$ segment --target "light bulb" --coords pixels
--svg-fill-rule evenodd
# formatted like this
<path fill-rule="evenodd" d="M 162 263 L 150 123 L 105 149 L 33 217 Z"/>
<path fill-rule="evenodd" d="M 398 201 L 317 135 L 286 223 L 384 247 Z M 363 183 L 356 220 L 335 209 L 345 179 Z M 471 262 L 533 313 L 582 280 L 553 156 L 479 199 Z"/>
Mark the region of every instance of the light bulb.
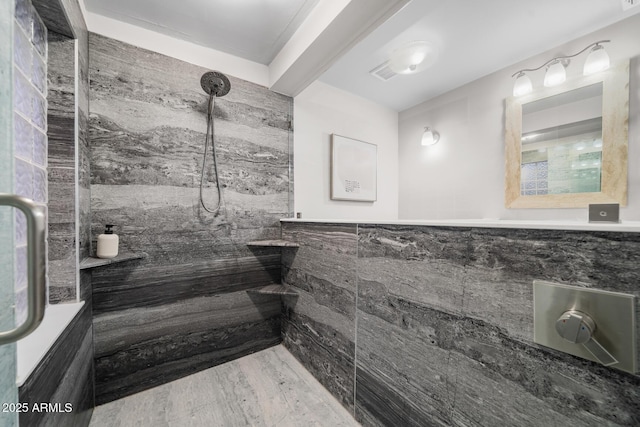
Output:
<path fill-rule="evenodd" d="M 609 68 L 610 64 L 610 60 L 608 55 L 602 45 L 596 45 L 592 49 L 587 58 L 584 65 L 583 72 L 584 75 L 589 75 L 603 71 Z"/>
<path fill-rule="evenodd" d="M 434 64 L 438 55 L 437 49 L 432 45 L 425 41 L 415 41 L 393 51 L 389 60 L 389 68 L 394 72 L 398 74 L 412 74 L 423 70 Z"/>
<path fill-rule="evenodd" d="M 436 144 L 439 140 L 439 133 L 431 130 L 429 127 L 425 127 L 425 130 L 423 134 L 421 142 L 423 146 L 428 146 Z"/>
<path fill-rule="evenodd" d="M 514 84 L 513 93 L 513 97 L 517 97 L 528 94 L 532 91 L 532 83 L 530 79 L 524 72 L 520 72 L 517 76 Z"/>
<path fill-rule="evenodd" d="M 560 61 L 556 61 L 550 65 L 547 69 L 544 80 L 544 87 L 550 87 L 558 85 L 562 83 L 566 80 L 566 71 L 564 65 Z"/>

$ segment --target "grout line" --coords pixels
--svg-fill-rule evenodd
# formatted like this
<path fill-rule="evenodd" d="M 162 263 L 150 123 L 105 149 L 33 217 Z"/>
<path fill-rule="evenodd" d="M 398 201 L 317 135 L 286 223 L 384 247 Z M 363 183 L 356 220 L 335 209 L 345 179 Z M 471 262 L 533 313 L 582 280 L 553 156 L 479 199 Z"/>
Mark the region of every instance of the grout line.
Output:
<path fill-rule="evenodd" d="M 31 88 L 35 90 L 37 96 L 44 100 L 45 112 L 45 129 L 42 128 L 34 122 L 33 118 L 27 116 L 21 112 L 17 110 L 13 109 L 13 114 L 17 114 L 21 116 L 30 125 L 35 129 L 46 135 L 47 135 L 47 129 L 48 125 L 47 121 L 48 105 L 48 101 L 46 93 L 44 94 L 33 84 L 30 78 L 24 74 L 24 72 L 13 62 L 14 78 L 15 82 L 15 72 L 19 73 L 26 81 L 26 82 Z M 45 87 L 45 91 L 47 90 Z"/>
<path fill-rule="evenodd" d="M 74 103 L 74 157 L 74 201 L 75 207 L 74 211 L 75 221 L 75 260 L 76 264 L 75 273 L 75 287 L 76 295 L 75 302 L 82 302 L 80 291 L 80 262 L 79 258 L 80 250 L 80 233 L 79 180 L 79 171 L 80 167 L 79 160 L 79 149 L 80 145 L 79 136 L 79 80 L 80 76 L 79 61 L 79 55 L 78 40 L 74 39 Z"/>
<path fill-rule="evenodd" d="M 359 224 L 356 224 L 356 239 L 355 274 L 355 310 L 354 333 L 354 361 L 353 384 L 353 415 L 355 420 L 356 414 L 357 381 L 357 364 L 358 342 L 358 285 L 359 279 L 358 271 L 359 260 L 358 256 L 359 242 Z"/>

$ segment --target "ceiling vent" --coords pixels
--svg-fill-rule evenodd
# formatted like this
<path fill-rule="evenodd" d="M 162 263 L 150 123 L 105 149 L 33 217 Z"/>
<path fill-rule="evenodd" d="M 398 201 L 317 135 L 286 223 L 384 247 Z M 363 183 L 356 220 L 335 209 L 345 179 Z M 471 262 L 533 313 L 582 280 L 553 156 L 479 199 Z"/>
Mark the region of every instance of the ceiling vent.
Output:
<path fill-rule="evenodd" d="M 393 77 L 397 75 L 389 66 L 389 61 L 385 61 L 384 63 L 376 67 L 369 72 L 372 75 L 383 81 L 387 81 Z"/>
<path fill-rule="evenodd" d="M 640 4 L 640 0 L 621 0 L 622 2 L 622 7 L 624 11 L 625 11 Z"/>

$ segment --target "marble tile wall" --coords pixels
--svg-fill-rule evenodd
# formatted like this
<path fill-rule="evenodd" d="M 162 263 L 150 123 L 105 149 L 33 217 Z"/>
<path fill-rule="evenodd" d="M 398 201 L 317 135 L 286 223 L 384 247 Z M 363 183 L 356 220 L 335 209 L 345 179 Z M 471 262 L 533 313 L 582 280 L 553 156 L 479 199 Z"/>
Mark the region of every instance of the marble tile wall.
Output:
<path fill-rule="evenodd" d="M 27 403 L 33 408 L 33 404 L 46 403 L 59 404 L 63 409 L 67 403 L 71 403 L 71 411 L 64 410 L 47 412 L 30 411 L 19 413 L 20 426 L 85 426 L 89 424 L 94 405 L 93 398 L 94 392 L 93 369 L 92 317 L 90 304 L 85 304 L 81 310 L 52 347 L 41 362 L 23 385 L 19 388 L 19 401 Z"/>
<path fill-rule="evenodd" d="M 80 163 L 88 165 L 87 119 L 88 115 L 88 33 L 77 0 L 32 0 L 48 30 L 49 49 L 48 62 L 48 96 L 49 176 L 49 247 L 50 303 L 62 303 L 80 298 L 86 304 L 58 339 L 18 392 L 20 401 L 30 404 L 45 402 L 72 404 L 73 412 L 32 412 L 20 414 L 20 425 L 39 426 L 88 425 L 94 405 L 93 337 L 90 272 L 80 271 L 78 296 L 76 291 L 77 281 L 76 268 L 77 256 L 76 191 L 81 205 L 90 203 L 88 169 L 78 171 L 79 181 L 76 181 L 76 152 Z M 89 209 L 80 210 L 80 228 L 86 223 L 85 240 L 79 235 L 80 256 L 87 252 L 90 241 L 88 237 Z"/>
<path fill-rule="evenodd" d="M 48 185 L 52 194 L 50 198 L 49 216 L 50 297 L 51 303 L 76 300 L 77 265 L 76 258 L 82 260 L 90 255 L 90 192 L 88 132 L 89 91 L 88 72 L 88 32 L 77 0 L 31 0 L 48 30 L 49 57 L 48 64 L 48 113 L 49 167 Z M 76 208 L 80 212 L 76 221 Z M 76 169 L 78 178 L 76 183 Z"/>
<path fill-rule="evenodd" d="M 532 281 L 536 279 L 640 295 L 640 235 L 628 233 L 402 226 L 358 225 L 357 264 L 347 257 L 335 257 L 333 270 L 345 269 L 343 279 L 357 283 L 355 417 L 364 425 L 573 425 L 577 426 L 636 425 L 640 422 L 640 377 L 628 374 L 540 346 L 532 342 Z M 319 224 L 283 223 L 283 235 L 305 246 Z M 346 299 L 340 298 L 333 302 L 314 302 L 314 308 L 303 307 L 308 313 Z M 330 334 L 317 328 L 314 339 L 319 342 L 330 339 Z M 331 246 L 314 257 L 334 253 Z M 312 266 L 307 275 L 312 278 L 319 269 Z M 296 278 L 300 288 L 307 278 Z M 288 316 L 295 321 L 296 308 Z M 287 234 L 294 227 L 296 234 Z"/>
<path fill-rule="evenodd" d="M 48 177 L 50 193 L 48 234 L 49 238 L 49 278 L 50 288 L 49 299 L 52 304 L 76 299 L 76 270 L 77 266 L 76 241 L 76 197 L 75 92 L 75 40 L 54 32 L 49 32 L 49 49 L 50 55 L 48 79 L 49 83 L 48 98 L 48 107 L 49 173 Z"/>
<path fill-rule="evenodd" d="M 293 287 L 299 293 L 297 297 L 284 299 L 282 325 L 283 344 L 346 408 L 353 412 L 354 399 L 355 333 L 357 237 L 355 225 L 309 224 L 303 225 L 284 223 L 282 227 L 282 239 L 300 242 L 299 249 L 283 249 L 282 259 L 283 271 L 283 282 Z"/>
<path fill-rule="evenodd" d="M 91 192 L 92 236 L 102 233 L 106 224 L 115 224 L 115 232 L 120 235 L 120 252 L 146 252 L 146 259 L 94 269 L 92 280 L 96 355 L 96 397 L 100 404 L 280 343 L 280 298 L 247 295 L 246 290 L 280 281 L 280 250 L 247 248 L 246 241 L 280 237 L 279 219 L 289 213 L 289 124 L 292 99 L 229 75 L 232 90 L 215 104 L 215 127 L 217 154 L 224 204 L 219 215 L 207 213 L 199 204 L 198 195 L 206 126 L 207 96 L 199 86 L 203 68 L 94 34 L 90 34 L 90 96 Z M 204 196 L 207 206 L 214 206 L 216 201 L 211 155 L 209 148 Z"/>

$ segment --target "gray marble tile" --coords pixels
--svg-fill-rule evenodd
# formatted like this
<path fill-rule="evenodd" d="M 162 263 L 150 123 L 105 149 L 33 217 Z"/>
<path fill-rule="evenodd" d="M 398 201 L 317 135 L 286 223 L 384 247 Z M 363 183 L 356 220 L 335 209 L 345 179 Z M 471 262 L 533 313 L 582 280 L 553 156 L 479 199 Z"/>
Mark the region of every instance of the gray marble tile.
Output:
<path fill-rule="evenodd" d="M 537 279 L 638 294 L 633 282 L 639 273 L 640 239 L 634 234 L 530 230 L 479 229 L 389 226 L 359 226 L 356 417 L 366 425 L 636 425 L 640 419 L 640 406 L 636 404 L 640 378 L 532 344 L 532 280 Z"/>
<path fill-rule="evenodd" d="M 356 227 L 352 225 L 313 225 L 283 224 L 282 235 L 283 240 L 297 242 L 300 246 L 296 251 L 282 251 L 283 282 L 298 293 L 298 297 L 285 299 L 282 330 L 283 343 L 292 353 L 348 410 L 353 411 L 355 330 Z"/>
<path fill-rule="evenodd" d="M 77 152 L 78 184 L 77 182 L 79 219 L 78 236 L 78 258 L 82 260 L 91 255 L 91 205 L 90 186 L 91 182 L 90 171 L 89 115 L 90 111 L 89 104 L 89 54 L 88 33 L 81 13 L 75 8 L 76 0 L 66 0 L 71 4 L 74 13 L 70 13 L 71 19 L 75 24 L 78 50 L 77 86 L 78 92 L 78 107 L 76 116 L 78 133 L 78 138 L 76 146 Z"/>
<path fill-rule="evenodd" d="M 559 422 L 568 425 L 634 425 L 639 417 L 636 401 L 640 379 L 562 354 L 551 352 L 511 338 L 501 329 L 481 321 L 426 308 L 416 304 L 388 296 L 386 300 L 369 304 L 385 314 L 384 306 L 393 307 L 393 316 L 380 316 L 376 313 L 363 310 L 358 312 L 358 337 L 357 418 L 366 425 L 554 425 Z M 368 286 L 359 283 L 360 290 Z M 360 300 L 370 298 L 361 294 Z"/>
<path fill-rule="evenodd" d="M 354 386 L 346 380 L 357 361 L 355 414 L 364 425 L 636 425 L 640 419 L 638 392 L 639 378 L 533 344 L 530 331 L 531 281 L 538 278 L 576 285 L 636 293 L 633 283 L 638 273 L 638 240 L 635 235 L 582 232 L 550 232 L 535 230 L 458 229 L 360 226 L 359 243 L 356 250 L 343 226 L 308 224 L 284 224 L 282 238 L 301 243 L 300 250 L 283 252 L 283 278 L 299 292 L 298 298 L 285 300 L 282 335 L 286 346 L 329 391 L 351 409 L 353 405 L 344 397 Z M 351 311 L 354 285 L 358 288 L 357 349 L 351 350 L 356 320 Z M 358 252 L 357 271 L 351 256 Z"/>
<path fill-rule="evenodd" d="M 190 299 L 201 296 L 212 296 L 251 289 L 279 282 L 280 278 L 280 255 L 268 255 L 257 257 L 219 258 L 208 261 L 196 261 L 189 263 L 158 265 L 148 258 L 144 260 L 130 261 L 125 264 L 118 264 L 94 270 L 92 278 L 94 313 L 102 313 L 125 310 L 132 308 L 148 308 Z"/>
<path fill-rule="evenodd" d="M 450 351 L 444 343 L 452 338 L 447 336 L 450 317 L 420 305 L 397 299 L 385 293 L 379 284 L 359 281 L 356 396 L 356 418 L 365 425 L 404 425 L 408 426 L 435 425 L 451 425 L 453 404 L 455 397 L 454 369 L 450 364 Z"/>
<path fill-rule="evenodd" d="M 32 4 L 36 9 L 41 18 L 49 30 L 58 33 L 63 34 L 68 37 L 73 38 L 73 31 L 70 24 L 67 19 L 62 3 L 58 0 L 32 0 Z"/>
<path fill-rule="evenodd" d="M 191 426 L 302 426 L 354 426 L 358 425 L 350 415 L 305 369 L 283 346 L 277 346 L 180 379 L 167 384 L 100 406 L 96 408 L 90 425 L 94 427 L 110 427 L 134 425 L 149 426 L 178 426 L 187 424 Z"/>
<path fill-rule="evenodd" d="M 80 210 L 91 215 L 91 224 L 80 218 L 81 255 L 90 251 L 86 229 L 91 226 L 93 238 L 104 230 L 104 224 L 116 224 L 115 231 L 120 237 L 120 252 L 147 253 L 147 259 L 95 269 L 92 280 L 96 327 L 97 400 L 108 401 L 191 373 L 280 342 L 280 301 L 272 297 L 250 296 L 244 291 L 280 282 L 279 252 L 268 249 L 248 249 L 247 241 L 279 238 L 279 219 L 289 210 L 289 121 L 292 99 L 231 76 L 231 93 L 216 101 L 215 118 L 216 145 L 224 205 L 219 215 L 211 215 L 201 208 L 198 195 L 206 128 L 207 97 L 198 83 L 206 69 L 91 33 L 89 39 L 90 107 L 86 137 L 92 146 L 85 150 L 81 131 L 79 154 L 81 188 L 85 186 L 87 174 L 91 180 L 91 206 L 83 203 L 81 190 Z M 216 196 L 211 180 L 211 161 L 209 157 L 204 195 L 210 206 Z M 125 328 L 122 322 L 137 324 L 137 328 Z M 145 313 L 155 313 L 160 319 L 147 318 Z"/>
<path fill-rule="evenodd" d="M 75 41 L 65 36 L 51 31 L 48 34 L 49 53 L 48 68 L 48 106 L 47 115 L 48 127 L 47 131 L 48 145 L 48 187 L 49 199 L 48 204 L 49 274 L 49 299 L 52 304 L 76 299 L 76 225 L 75 138 Z"/>
<path fill-rule="evenodd" d="M 280 302 L 268 296 L 249 296 L 245 291 L 235 293 L 191 299 L 154 307 L 138 308 L 94 315 L 96 374 L 96 401 L 100 404 L 165 383 L 190 374 L 280 343 Z"/>

